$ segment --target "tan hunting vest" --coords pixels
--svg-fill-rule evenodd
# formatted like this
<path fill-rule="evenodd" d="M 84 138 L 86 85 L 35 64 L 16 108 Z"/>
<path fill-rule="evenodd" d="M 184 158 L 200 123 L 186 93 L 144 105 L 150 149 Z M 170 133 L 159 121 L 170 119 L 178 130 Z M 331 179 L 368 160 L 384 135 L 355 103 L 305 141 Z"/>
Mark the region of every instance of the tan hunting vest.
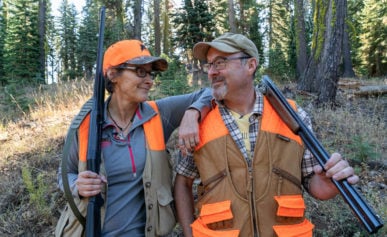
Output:
<path fill-rule="evenodd" d="M 203 191 L 198 193 L 199 198 L 195 207 L 198 212 L 203 204 L 214 203 L 230 200 L 232 212 L 234 216 L 232 229 L 240 229 L 240 236 L 254 236 L 254 230 L 257 230 L 260 237 L 268 237 L 277 236 L 272 228 L 277 228 L 276 232 L 279 237 L 281 232 L 297 232 L 297 229 L 303 230 L 309 228 L 310 235 L 298 235 L 302 236 L 311 236 L 312 225 L 304 219 L 304 203 L 302 198 L 301 179 L 301 162 L 303 157 L 304 147 L 300 137 L 292 133 L 265 98 L 263 114 L 259 121 L 260 127 L 253 158 L 251 172 L 246 161 L 223 122 L 218 106 L 208 114 L 200 126 L 200 143 L 196 149 L 194 155 L 195 163 L 198 168 L 203 186 Z M 296 104 L 290 101 L 294 107 Z M 217 223 L 218 227 L 223 225 Z"/>

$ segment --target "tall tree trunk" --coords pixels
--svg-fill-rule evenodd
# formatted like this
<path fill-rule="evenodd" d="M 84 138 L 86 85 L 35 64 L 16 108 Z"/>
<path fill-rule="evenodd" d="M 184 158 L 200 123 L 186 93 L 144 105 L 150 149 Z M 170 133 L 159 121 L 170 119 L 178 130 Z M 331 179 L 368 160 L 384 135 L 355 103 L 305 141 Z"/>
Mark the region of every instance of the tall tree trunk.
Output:
<path fill-rule="evenodd" d="M 348 31 L 347 16 L 347 7 L 345 10 L 345 23 L 344 27 L 343 46 L 343 77 L 354 77 L 356 76 L 354 70 L 353 71 L 353 66 L 351 58 L 351 52 L 350 47 L 351 49 Z"/>
<path fill-rule="evenodd" d="M 228 0 L 228 15 L 230 28 L 230 32 L 235 33 L 237 33 L 237 27 L 235 18 L 234 1 L 232 0 Z"/>
<path fill-rule="evenodd" d="M 45 71 L 46 57 L 45 49 L 46 35 L 46 21 L 47 5 L 47 1 L 45 0 L 39 0 L 39 20 L 38 24 L 39 34 L 39 69 L 41 76 L 41 82 L 39 83 L 45 83 L 45 75 L 46 69 Z"/>
<path fill-rule="evenodd" d="M 337 83 L 339 79 L 339 66 L 341 62 L 342 56 L 342 47 L 344 31 L 345 19 L 346 0 L 332 0 L 330 3 L 327 16 L 328 15 L 326 23 L 327 29 L 326 45 L 325 49 L 323 53 L 323 58 L 318 68 L 317 73 L 317 78 L 320 83 L 320 89 L 318 97 L 318 102 L 325 103 L 329 102 L 333 103 L 335 100 L 337 89 Z"/>
<path fill-rule="evenodd" d="M 316 3 L 314 28 L 312 44 L 312 54 L 308 63 L 307 67 L 300 80 L 298 86 L 299 89 L 313 92 L 317 92 L 318 96 L 317 102 L 324 103 L 334 102 L 337 90 L 337 84 L 339 77 L 339 66 L 341 62 L 344 27 L 344 21 L 346 5 L 346 0 L 317 0 Z"/>
<path fill-rule="evenodd" d="M 163 46 L 162 49 L 163 53 L 167 55 L 171 54 L 171 46 L 170 40 L 172 37 L 170 31 L 171 31 L 169 22 L 170 22 L 169 16 L 168 14 L 170 11 L 170 6 L 169 0 L 165 0 L 164 4 L 163 19 L 163 23 L 162 38 L 163 38 L 162 42 Z"/>
<path fill-rule="evenodd" d="M 137 39 L 141 40 L 141 34 L 142 16 L 142 12 L 143 0 L 135 0 L 134 9 L 134 35 L 133 37 Z"/>
<path fill-rule="evenodd" d="M 273 43 L 273 4 L 271 0 L 269 1 L 268 12 L 268 25 L 267 29 L 269 33 L 268 45 L 269 49 L 272 49 Z"/>
<path fill-rule="evenodd" d="M 298 79 L 303 72 L 304 72 L 307 65 L 307 52 L 306 37 L 305 22 L 304 17 L 305 19 L 304 8 L 304 1 L 302 0 L 296 0 L 295 3 L 295 9 L 296 31 L 296 47 L 297 61 L 296 76 Z"/>
<path fill-rule="evenodd" d="M 160 17 L 160 0 L 154 0 L 154 26 L 155 42 L 155 46 L 154 44 L 155 49 L 153 50 L 155 50 L 154 54 L 158 57 L 161 53 L 161 36 Z"/>

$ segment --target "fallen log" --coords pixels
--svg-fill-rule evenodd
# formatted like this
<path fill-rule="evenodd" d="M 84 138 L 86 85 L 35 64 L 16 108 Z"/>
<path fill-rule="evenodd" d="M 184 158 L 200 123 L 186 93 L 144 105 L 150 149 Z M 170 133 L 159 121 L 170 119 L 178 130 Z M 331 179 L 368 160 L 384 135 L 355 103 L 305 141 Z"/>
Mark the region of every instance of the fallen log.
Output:
<path fill-rule="evenodd" d="M 362 84 L 359 80 L 347 79 L 340 79 L 338 82 L 338 84 L 339 88 L 354 89 L 358 89 Z"/>
<path fill-rule="evenodd" d="M 377 96 L 380 95 L 387 94 L 387 85 L 372 85 L 368 86 L 360 86 L 359 89 L 360 90 L 354 91 L 354 93 L 357 96 L 369 96 L 373 95 Z"/>

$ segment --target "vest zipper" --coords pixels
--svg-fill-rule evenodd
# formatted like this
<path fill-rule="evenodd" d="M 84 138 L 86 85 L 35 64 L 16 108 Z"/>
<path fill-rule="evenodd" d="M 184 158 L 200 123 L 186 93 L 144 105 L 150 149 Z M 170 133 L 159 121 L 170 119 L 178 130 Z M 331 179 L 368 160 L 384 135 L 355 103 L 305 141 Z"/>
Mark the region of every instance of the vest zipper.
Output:
<path fill-rule="evenodd" d="M 254 237 L 258 237 L 259 236 L 257 228 L 256 212 L 255 208 L 254 195 L 254 187 L 253 189 L 254 182 L 251 168 L 249 166 L 249 178 L 247 188 L 248 192 L 250 192 L 250 199 L 252 211 L 253 221 L 253 231 Z"/>

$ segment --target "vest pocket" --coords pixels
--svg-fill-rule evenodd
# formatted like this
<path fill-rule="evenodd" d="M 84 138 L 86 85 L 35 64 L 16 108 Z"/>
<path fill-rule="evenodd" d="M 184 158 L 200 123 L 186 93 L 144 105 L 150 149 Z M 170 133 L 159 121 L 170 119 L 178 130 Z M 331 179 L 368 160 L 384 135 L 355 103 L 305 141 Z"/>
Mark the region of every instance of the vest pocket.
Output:
<path fill-rule="evenodd" d="M 293 184 L 301 190 L 301 182 L 298 178 L 286 171 L 277 167 L 273 167 L 271 171 L 280 177 L 281 177 L 287 180 Z"/>
<path fill-rule="evenodd" d="M 207 194 L 211 192 L 227 175 L 226 170 L 224 170 L 214 175 L 206 180 L 201 182 L 198 186 L 197 189 L 198 201 Z"/>
<path fill-rule="evenodd" d="M 311 237 L 313 236 L 313 232 L 314 224 L 310 223 L 306 218 L 302 223 L 290 225 L 277 225 L 273 226 L 273 228 L 278 237 L 290 237 L 288 236 L 297 237 Z"/>
<path fill-rule="evenodd" d="M 274 196 L 274 198 L 277 202 L 278 206 L 277 212 L 277 216 L 292 217 L 302 217 L 304 216 L 305 206 L 304 200 L 302 196 L 300 195 L 285 195 L 281 196 Z"/>
<path fill-rule="evenodd" d="M 172 193 L 171 191 L 164 187 L 160 187 L 157 191 L 157 197 L 158 201 L 157 210 L 158 218 L 156 229 L 156 234 L 159 235 L 165 235 L 169 233 L 175 226 L 176 225 L 176 221 L 174 213 L 171 205 L 173 204 L 173 200 Z"/>

